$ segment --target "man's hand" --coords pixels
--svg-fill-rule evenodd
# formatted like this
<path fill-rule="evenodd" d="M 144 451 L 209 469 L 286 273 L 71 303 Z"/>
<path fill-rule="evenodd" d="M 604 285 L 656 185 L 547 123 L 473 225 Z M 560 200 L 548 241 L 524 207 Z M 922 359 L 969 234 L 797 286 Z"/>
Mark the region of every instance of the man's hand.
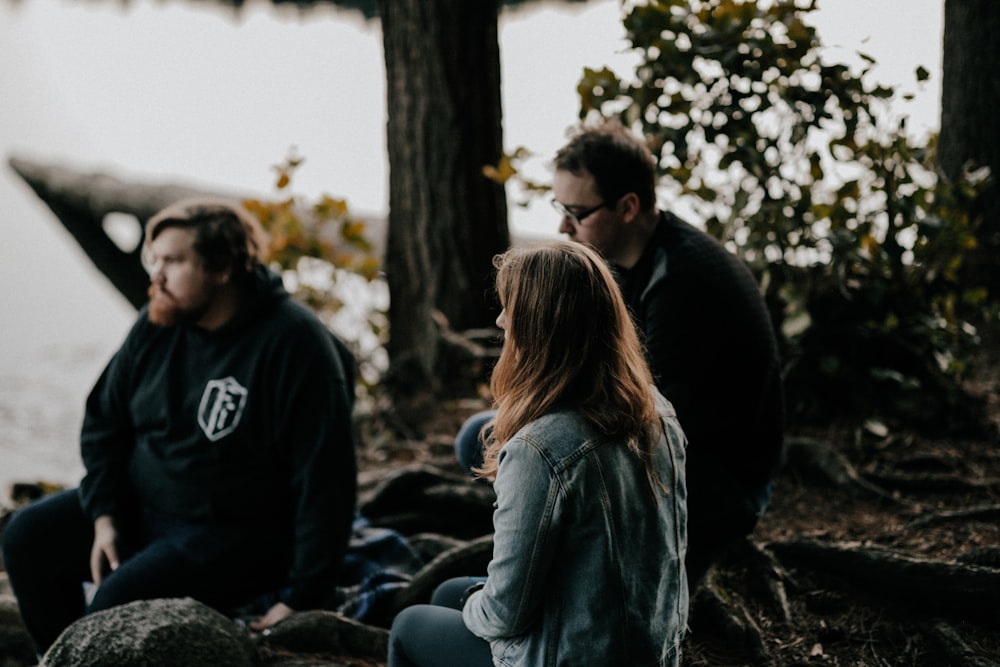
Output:
<path fill-rule="evenodd" d="M 290 616 L 295 610 L 281 602 L 278 602 L 268 610 L 266 614 L 251 622 L 250 627 L 254 630 L 259 631 L 263 631 L 268 629 L 272 626 Z"/>
<path fill-rule="evenodd" d="M 91 553 L 90 564 L 91 573 L 94 584 L 100 586 L 108 567 L 112 572 L 119 567 L 119 560 L 117 550 L 117 533 L 111 515 L 102 515 L 96 519 L 94 529 L 95 535 Z"/>

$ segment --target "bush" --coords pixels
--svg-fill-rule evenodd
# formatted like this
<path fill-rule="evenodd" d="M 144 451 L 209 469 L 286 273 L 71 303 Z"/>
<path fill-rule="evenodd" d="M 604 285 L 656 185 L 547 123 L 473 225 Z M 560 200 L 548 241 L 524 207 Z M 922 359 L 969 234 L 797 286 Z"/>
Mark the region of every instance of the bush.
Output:
<path fill-rule="evenodd" d="M 747 261 L 765 289 L 783 352 L 791 422 L 821 422 L 842 418 L 952 431 L 978 422 L 959 386 L 978 336 L 969 320 L 985 306 L 986 290 L 958 281 L 967 252 L 975 246 L 977 221 L 967 215 L 988 174 L 977 171 L 953 186 L 936 176 L 933 137 L 920 141 L 908 135 L 905 121 L 888 113 L 896 91 L 866 82 L 874 60 L 861 54 L 866 66 L 856 75 L 845 64 L 823 62 L 819 37 L 805 19 L 816 3 L 724 0 L 662 0 L 632 7 L 623 18 L 629 40 L 641 59 L 628 82 L 608 69 L 586 70 L 579 86 L 582 120 L 615 117 L 646 135 L 672 197 L 689 201 L 704 227 Z M 926 79 L 928 72 L 918 67 L 917 79 Z"/>
<path fill-rule="evenodd" d="M 309 203 L 300 196 L 289 194 L 294 171 L 304 163 L 303 158 L 290 154 L 276 167 L 276 189 L 282 197 L 274 201 L 251 199 L 242 203 L 257 217 L 268 237 L 268 262 L 282 277 L 285 286 L 293 296 L 312 308 L 324 323 L 348 343 L 359 362 L 359 375 L 365 398 L 372 395 L 387 364 L 384 347 L 387 330 L 388 291 L 380 276 L 380 262 L 367 236 L 365 223 L 350 214 L 346 200 L 321 195 L 315 202 Z"/>

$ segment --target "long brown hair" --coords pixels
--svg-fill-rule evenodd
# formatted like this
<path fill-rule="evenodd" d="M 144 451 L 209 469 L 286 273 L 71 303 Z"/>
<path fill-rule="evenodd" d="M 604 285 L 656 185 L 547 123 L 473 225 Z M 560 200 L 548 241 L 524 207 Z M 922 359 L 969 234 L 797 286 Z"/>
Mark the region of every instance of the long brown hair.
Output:
<path fill-rule="evenodd" d="M 497 292 L 507 320 L 504 347 L 490 379 L 497 415 L 485 429 L 486 443 L 483 466 L 476 473 L 495 480 L 499 451 L 520 428 L 548 413 L 562 409 L 573 409 L 605 435 L 622 437 L 649 467 L 658 420 L 652 389 L 653 382 L 636 329 L 609 268 L 596 251 L 582 244 L 562 241 L 540 246 L 512 249 L 495 258 Z"/>

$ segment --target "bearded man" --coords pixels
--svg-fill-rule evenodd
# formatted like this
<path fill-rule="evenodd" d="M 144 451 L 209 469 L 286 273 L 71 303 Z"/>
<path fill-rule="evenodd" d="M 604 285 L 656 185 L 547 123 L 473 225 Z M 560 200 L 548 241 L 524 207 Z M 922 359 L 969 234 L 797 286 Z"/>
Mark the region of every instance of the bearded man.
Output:
<path fill-rule="evenodd" d="M 351 421 L 354 390 L 354 358 L 309 310 L 291 299 L 277 276 L 260 264 L 261 236 L 255 219 L 240 206 L 227 200 L 186 200 L 163 210 L 147 222 L 143 258 L 151 277 L 150 300 L 88 397 L 81 434 L 81 453 L 86 472 L 79 488 L 46 497 L 16 512 L 3 532 L 3 559 L 23 620 L 42 653 L 79 616 L 136 600 L 190 596 L 225 612 L 278 591 L 278 601 L 252 625 L 263 630 L 297 610 L 319 608 L 334 586 L 347 547 L 356 505 L 356 463 Z M 85 597 L 84 581 L 97 585 Z"/>

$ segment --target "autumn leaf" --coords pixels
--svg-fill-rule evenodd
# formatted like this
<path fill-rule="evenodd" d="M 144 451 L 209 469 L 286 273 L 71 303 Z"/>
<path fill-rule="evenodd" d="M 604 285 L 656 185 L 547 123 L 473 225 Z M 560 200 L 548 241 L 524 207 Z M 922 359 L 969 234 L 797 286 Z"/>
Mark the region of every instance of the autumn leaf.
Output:
<path fill-rule="evenodd" d="M 348 207 L 345 199 L 337 199 L 324 194 L 314 207 L 316 214 L 324 218 L 333 219 L 342 217 L 347 214 Z"/>
<path fill-rule="evenodd" d="M 482 172 L 485 177 L 501 185 L 506 184 L 513 176 L 518 173 L 512 162 L 511 156 L 504 154 L 496 166 L 490 165 L 483 166 Z"/>

